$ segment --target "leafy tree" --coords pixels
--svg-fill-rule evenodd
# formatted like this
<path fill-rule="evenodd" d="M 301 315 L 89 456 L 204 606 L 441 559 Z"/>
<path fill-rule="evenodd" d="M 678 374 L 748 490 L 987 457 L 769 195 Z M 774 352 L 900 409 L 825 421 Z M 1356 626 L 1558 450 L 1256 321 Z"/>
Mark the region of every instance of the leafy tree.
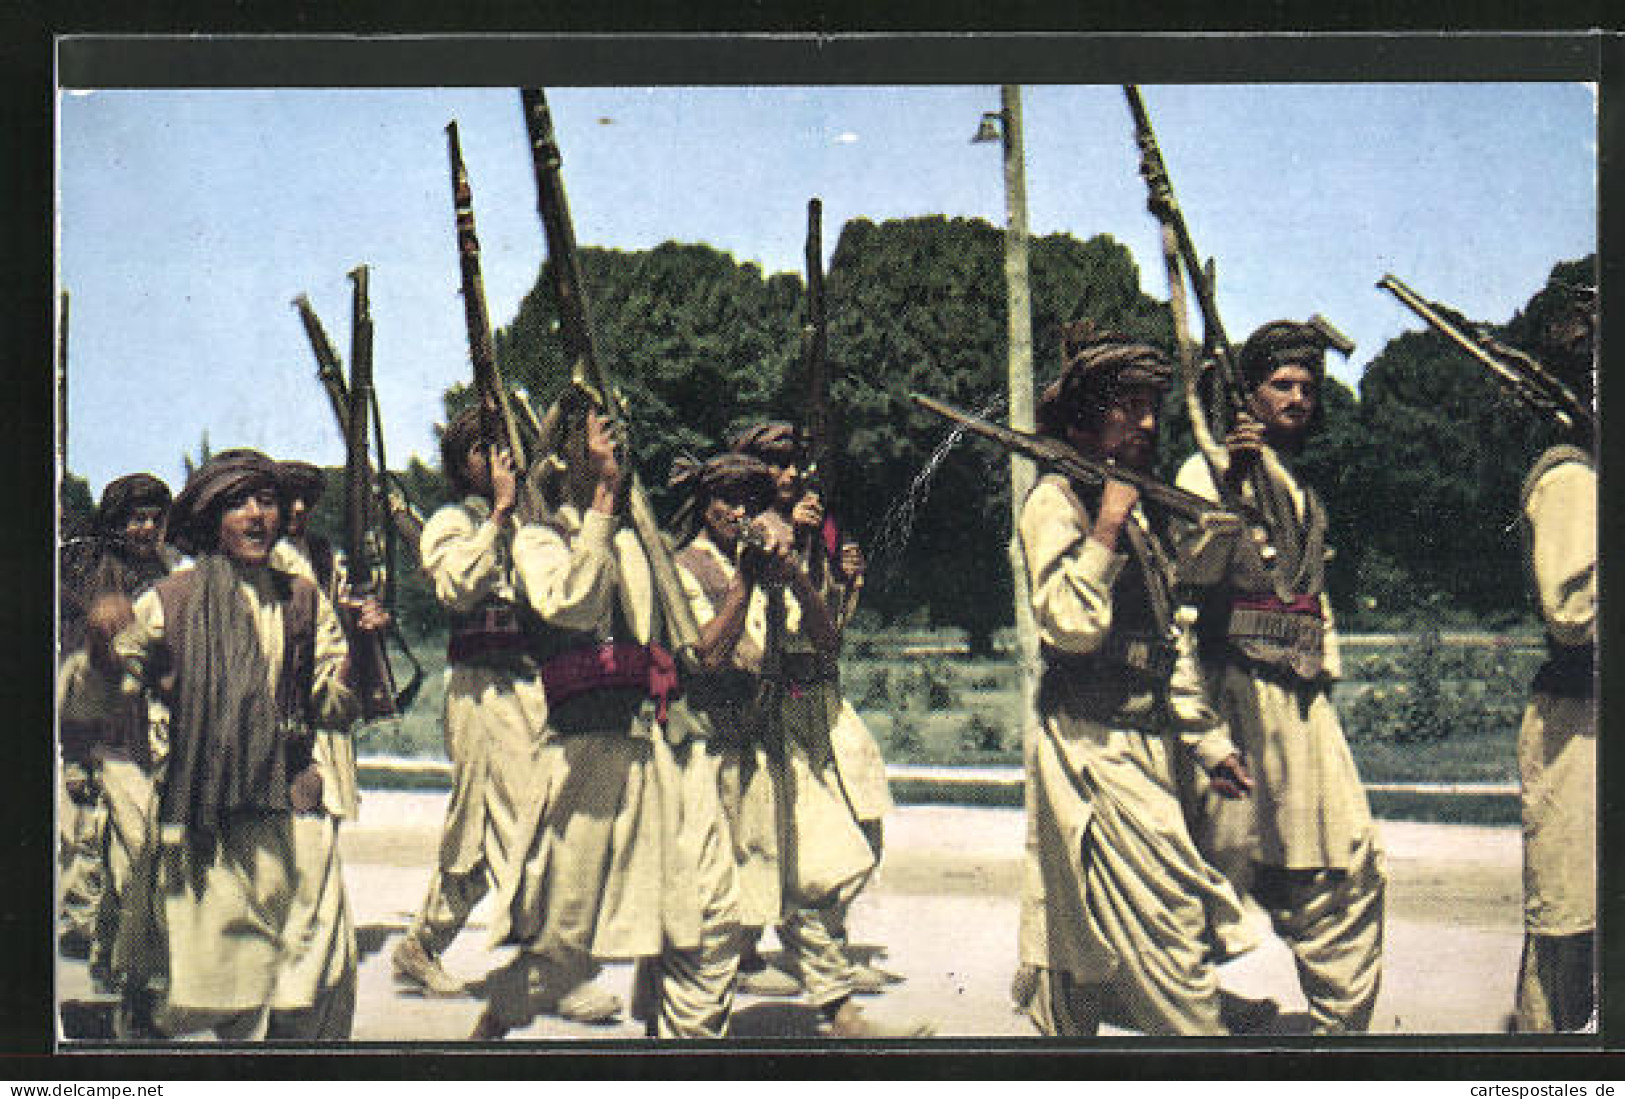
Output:
<path fill-rule="evenodd" d="M 642 253 L 589 248 L 580 250 L 586 288 L 595 323 L 598 354 L 629 405 L 636 460 L 659 508 L 676 506 L 663 489 L 666 475 L 678 454 L 710 454 L 737 430 L 768 415 L 790 416 L 797 410 L 797 397 L 784 383 L 799 354 L 801 283 L 794 275 L 763 276 L 760 269 L 707 246 L 667 243 Z M 528 388 L 539 411 L 569 384 L 570 370 L 558 335 L 558 307 L 545 265 L 534 289 L 526 295 L 512 324 L 496 333 L 494 341 L 500 367 L 508 384 Z M 448 410 L 454 411 L 472 397 L 464 390 L 448 395 Z"/>
<path fill-rule="evenodd" d="M 1495 626 L 1509 625 L 1527 616 L 1520 543 L 1516 521 L 1521 482 L 1533 458 L 1556 438 L 1553 427 L 1507 396 L 1484 368 L 1431 330 L 1405 333 L 1390 342 L 1367 368 L 1360 389 L 1358 454 L 1349 475 L 1358 487 L 1351 500 L 1363 509 L 1361 551 L 1374 556 L 1367 571 L 1400 568 L 1407 582 L 1387 585 L 1388 615 L 1435 615 L 1440 605 L 1456 609 L 1458 617 Z M 1508 324 L 1491 332 L 1506 343 L 1540 353 L 1544 330 L 1561 306 L 1561 296 L 1543 289 Z M 1591 259 L 1556 265 L 1551 277 L 1568 280 L 1590 272 Z M 1378 596 L 1366 590 L 1363 606 Z"/>
<path fill-rule="evenodd" d="M 65 470 L 60 488 L 59 504 L 60 514 L 60 532 L 63 539 L 73 538 L 88 533 L 95 508 L 95 503 L 87 480 Z"/>
<path fill-rule="evenodd" d="M 922 391 L 1002 421 L 1007 372 L 1007 310 L 1002 233 L 982 220 L 929 217 L 881 223 L 850 221 L 842 231 L 829 271 L 830 355 L 840 371 L 832 392 L 847 433 L 838 493 L 860 536 L 880 554 L 868 602 L 893 619 L 923 606 L 929 623 L 964 628 L 974 648 L 986 649 L 993 631 L 1011 620 L 1012 587 L 1006 547 L 1010 538 L 1009 463 L 1004 451 L 980 442 L 962 444 L 941 461 L 904 547 L 896 526 L 881 521 L 909 495 L 912 482 L 948 434 L 948 424 L 914 407 L 908 395 Z M 1040 388 L 1058 372 L 1060 328 L 1086 316 L 1099 326 L 1168 345 L 1172 327 L 1164 306 L 1140 293 L 1137 269 L 1126 248 L 1104 235 L 1085 242 L 1057 233 L 1031 241 L 1030 258 L 1035 370 Z"/>

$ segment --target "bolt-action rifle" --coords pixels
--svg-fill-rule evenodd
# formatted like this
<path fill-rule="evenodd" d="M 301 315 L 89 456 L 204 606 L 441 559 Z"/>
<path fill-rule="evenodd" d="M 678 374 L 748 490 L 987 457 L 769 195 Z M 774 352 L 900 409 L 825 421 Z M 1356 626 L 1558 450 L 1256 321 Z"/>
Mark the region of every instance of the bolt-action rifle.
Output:
<path fill-rule="evenodd" d="M 1417 316 L 1488 370 L 1505 391 L 1530 408 L 1554 421 L 1566 432 L 1594 440 L 1594 414 L 1577 394 L 1547 367 L 1528 354 L 1498 341 L 1482 327 L 1467 321 L 1449 307 L 1422 297 L 1399 279 L 1390 274 L 1384 276 L 1376 285 L 1392 294 Z"/>
<path fill-rule="evenodd" d="M 1148 209 L 1163 227 L 1165 247 L 1170 247 L 1170 281 L 1175 279 L 1174 267 L 1181 267 L 1191 285 L 1204 325 L 1203 350 L 1222 402 L 1222 409 L 1189 408 L 1192 425 L 1213 413 L 1221 428 L 1247 410 L 1249 398 L 1238 371 L 1235 351 L 1225 331 L 1217 306 L 1211 267 L 1201 261 L 1172 188 L 1171 179 L 1139 90 L 1136 85 L 1123 85 L 1141 154 L 1140 171 L 1148 189 Z M 1246 473 L 1268 540 L 1260 553 L 1282 600 L 1290 597 L 1289 578 L 1297 569 L 1303 548 L 1294 505 L 1261 462 L 1254 462 Z M 1214 479 L 1227 510 L 1244 514 L 1252 512 L 1230 487 L 1222 469 L 1213 467 Z M 1223 432 L 1210 429 L 1204 421 L 1196 435 L 1211 466 L 1218 461 L 1220 452 L 1211 439 Z M 1349 354 L 1353 346 L 1322 321 L 1318 326 L 1327 336 L 1329 345 Z M 1182 366 L 1189 357 L 1187 346 L 1180 347 Z"/>
<path fill-rule="evenodd" d="M 560 314 L 562 339 L 574 367 L 572 372 L 597 397 L 627 455 L 633 453 L 629 437 L 629 416 L 620 392 L 613 386 L 596 351 L 589 304 L 561 171 L 562 160 L 544 91 L 528 87 L 520 91 L 537 185 L 538 209 L 546 237 L 549 266 Z M 675 562 L 637 471 L 628 461 L 624 482 L 629 522 L 650 564 L 656 595 L 680 663 L 689 671 L 696 667 L 695 649 L 700 632 L 677 573 Z"/>

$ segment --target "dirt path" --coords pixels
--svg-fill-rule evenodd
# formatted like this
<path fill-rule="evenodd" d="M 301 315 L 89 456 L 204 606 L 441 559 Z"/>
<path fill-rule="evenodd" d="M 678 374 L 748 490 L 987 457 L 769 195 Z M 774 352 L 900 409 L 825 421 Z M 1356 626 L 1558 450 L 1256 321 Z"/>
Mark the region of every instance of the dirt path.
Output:
<path fill-rule="evenodd" d="M 1013 809 L 916 806 L 900 808 L 887 822 L 885 864 L 852 913 L 853 937 L 858 944 L 885 944 L 884 965 L 909 979 L 872 1003 L 869 1011 L 934 1017 L 943 1037 L 1031 1037 L 1031 1026 L 1009 1009 L 1008 990 L 1015 963 L 1018 867 L 1022 838 L 1022 813 Z M 1373 1030 L 1390 1033 L 1496 1033 L 1510 1005 L 1520 942 L 1520 855 L 1517 829 L 1385 822 L 1381 824 L 1389 875 L 1384 984 Z M 477 999 L 429 1000 L 399 992 L 391 976 L 388 955 L 423 896 L 446 801 L 442 793 L 368 792 L 359 824 L 347 827 L 343 837 L 347 882 L 363 955 L 355 1036 L 358 1040 L 456 1042 L 467 1035 L 481 1007 Z M 1225 985 L 1248 996 L 1274 996 L 1289 1014 L 1303 1009 L 1290 956 L 1255 910 L 1264 946 L 1224 968 Z M 808 1037 L 816 1033 L 817 1014 L 796 1002 L 740 997 L 734 1027 L 742 1037 Z M 484 909 L 476 909 L 473 921 L 447 954 L 448 969 L 473 980 L 506 959 L 506 951 L 489 951 Z M 545 1018 L 514 1038 L 640 1038 L 636 1023 L 587 1028 Z M 63 998 L 84 997 L 88 986 L 81 963 L 62 963 Z M 627 998 L 632 967 L 614 964 L 604 973 L 604 986 Z"/>

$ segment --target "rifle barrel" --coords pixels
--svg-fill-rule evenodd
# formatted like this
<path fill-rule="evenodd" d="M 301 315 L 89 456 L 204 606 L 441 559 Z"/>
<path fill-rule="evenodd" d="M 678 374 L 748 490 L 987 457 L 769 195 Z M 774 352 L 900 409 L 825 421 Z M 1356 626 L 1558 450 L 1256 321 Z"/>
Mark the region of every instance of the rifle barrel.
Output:
<path fill-rule="evenodd" d="M 462 155 L 457 123 L 453 121 L 446 126 L 461 277 L 461 286 L 475 385 L 488 433 L 505 441 L 517 469 L 524 470 L 529 464 L 511 412 L 496 361 L 481 269 L 480 246 L 476 230 L 471 186 Z"/>
<path fill-rule="evenodd" d="M 1378 288 L 1386 290 L 1433 329 L 1490 371 L 1502 385 L 1525 403 L 1551 416 L 1566 430 L 1591 427 L 1591 415 L 1572 391 L 1536 360 L 1524 353 L 1514 353 L 1486 335 L 1471 336 L 1446 316 L 1438 303 L 1425 298 L 1392 274 L 1385 274 L 1376 284 Z"/>
<path fill-rule="evenodd" d="M 524 87 L 520 92 L 537 187 L 538 212 L 546 236 L 549 265 L 560 313 L 561 334 L 586 385 L 598 394 L 618 436 L 631 451 L 626 411 L 596 352 L 589 303 L 561 172 L 562 160 L 544 90 Z M 700 631 L 654 511 L 635 468 L 628 461 L 625 485 L 629 521 L 650 565 L 659 604 L 670 629 L 673 648 L 691 665 Z"/>

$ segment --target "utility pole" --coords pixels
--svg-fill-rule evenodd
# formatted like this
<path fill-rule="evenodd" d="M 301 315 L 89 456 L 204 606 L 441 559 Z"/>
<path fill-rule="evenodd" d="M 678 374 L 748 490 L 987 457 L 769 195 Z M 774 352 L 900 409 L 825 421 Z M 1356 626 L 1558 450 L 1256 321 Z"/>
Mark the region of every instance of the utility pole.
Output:
<path fill-rule="evenodd" d="M 1002 141 L 1006 209 L 1005 262 L 1008 310 L 1008 353 L 1007 374 L 1009 427 L 1030 432 L 1035 429 L 1028 244 L 1028 227 L 1020 85 L 1001 85 L 1001 112 L 985 114 L 975 141 L 992 141 L 995 126 Z M 1040 653 L 1030 597 L 1030 584 L 1019 534 L 1020 513 L 1036 477 L 1031 460 L 1011 455 L 1011 535 L 1008 550 L 1013 579 L 1019 695 L 1017 718 L 1026 744 L 1036 730 L 1036 703 Z"/>

